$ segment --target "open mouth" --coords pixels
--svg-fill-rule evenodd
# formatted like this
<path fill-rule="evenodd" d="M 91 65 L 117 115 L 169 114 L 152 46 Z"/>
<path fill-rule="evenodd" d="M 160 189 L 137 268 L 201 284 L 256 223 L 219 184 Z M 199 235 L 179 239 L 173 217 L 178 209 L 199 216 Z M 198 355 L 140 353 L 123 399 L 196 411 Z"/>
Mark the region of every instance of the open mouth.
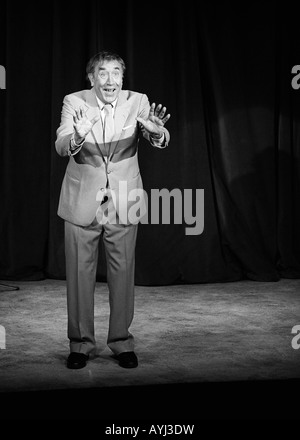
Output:
<path fill-rule="evenodd" d="M 117 90 L 114 88 L 104 88 L 103 90 L 107 93 L 113 93 Z"/>

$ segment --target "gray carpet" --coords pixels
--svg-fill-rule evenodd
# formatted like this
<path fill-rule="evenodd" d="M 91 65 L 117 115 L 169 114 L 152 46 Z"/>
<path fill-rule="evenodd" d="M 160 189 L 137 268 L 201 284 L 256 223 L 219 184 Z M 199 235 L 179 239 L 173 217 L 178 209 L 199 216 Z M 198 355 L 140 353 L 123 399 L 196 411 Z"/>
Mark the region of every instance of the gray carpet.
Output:
<path fill-rule="evenodd" d="M 106 343 L 109 311 L 107 286 L 103 283 L 97 283 L 95 298 L 95 311 L 97 354 L 83 370 L 68 370 L 65 365 L 68 352 L 65 282 L 56 280 L 46 280 L 37 282 L 21 282 L 9 283 L 20 287 L 19 291 L 0 291 L 0 323 L 6 330 L 6 348 L 0 349 L 0 392 L 51 390 L 84 389 L 177 384 L 218 383 L 237 381 L 255 381 L 300 379 L 300 351 L 292 348 L 292 327 L 300 323 L 300 280 L 284 280 L 274 283 L 244 281 L 232 283 L 181 285 L 162 287 L 136 287 L 136 302 L 135 317 L 131 329 L 136 341 L 136 352 L 139 358 L 139 368 L 130 370 L 122 369 L 112 357 Z"/>

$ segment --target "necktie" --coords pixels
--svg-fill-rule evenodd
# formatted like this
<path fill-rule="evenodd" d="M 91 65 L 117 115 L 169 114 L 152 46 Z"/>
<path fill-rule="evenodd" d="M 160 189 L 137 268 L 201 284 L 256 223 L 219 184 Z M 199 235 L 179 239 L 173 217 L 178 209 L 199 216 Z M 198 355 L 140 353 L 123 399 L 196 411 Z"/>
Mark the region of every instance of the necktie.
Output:
<path fill-rule="evenodd" d="M 110 143 L 113 137 L 114 133 L 114 123 L 112 111 L 112 105 L 110 104 L 106 104 L 104 107 L 105 116 L 104 133 L 105 139 L 105 143 L 108 144 Z"/>

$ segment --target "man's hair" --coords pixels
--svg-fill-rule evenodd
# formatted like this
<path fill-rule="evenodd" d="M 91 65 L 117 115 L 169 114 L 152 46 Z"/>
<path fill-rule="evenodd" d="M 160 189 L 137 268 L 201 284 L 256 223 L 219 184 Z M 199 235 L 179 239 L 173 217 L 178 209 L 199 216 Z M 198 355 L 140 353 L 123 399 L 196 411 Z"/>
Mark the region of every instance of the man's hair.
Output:
<path fill-rule="evenodd" d="M 86 68 L 87 80 L 89 74 L 93 74 L 95 70 L 95 69 L 99 62 L 103 63 L 105 61 L 115 61 L 119 62 L 122 68 L 122 70 L 123 76 L 126 69 L 125 63 L 121 57 L 117 54 L 113 52 L 107 51 L 102 51 L 91 57 L 87 64 Z"/>

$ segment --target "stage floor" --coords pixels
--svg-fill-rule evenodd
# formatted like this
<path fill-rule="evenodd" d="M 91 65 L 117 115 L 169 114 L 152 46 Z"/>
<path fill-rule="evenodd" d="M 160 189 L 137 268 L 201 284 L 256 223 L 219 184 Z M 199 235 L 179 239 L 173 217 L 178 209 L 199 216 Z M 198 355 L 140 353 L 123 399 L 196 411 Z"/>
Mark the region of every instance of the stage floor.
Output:
<path fill-rule="evenodd" d="M 132 397 L 132 404 L 136 405 L 141 396 L 162 396 L 157 399 L 157 408 L 167 405 L 166 410 L 177 414 L 196 416 L 193 394 L 201 407 L 203 397 L 211 399 L 211 403 L 205 406 L 208 417 L 214 414 L 214 396 L 216 391 L 221 402 L 224 395 L 223 414 L 227 414 L 230 407 L 226 405 L 228 394 L 236 394 L 235 411 L 242 410 L 237 400 L 259 390 L 257 405 L 262 405 L 265 390 L 269 399 L 278 395 L 274 386 L 292 402 L 293 394 L 299 395 L 300 363 L 300 340 L 291 330 L 300 323 L 300 280 L 283 280 L 267 283 L 248 281 L 224 283 L 145 287 L 137 285 L 135 315 L 131 330 L 135 337 L 139 368 L 130 370 L 122 369 L 112 357 L 106 343 L 109 313 L 108 292 L 106 283 L 97 283 L 95 295 L 95 325 L 97 344 L 97 353 L 82 370 L 68 370 L 65 365 L 69 350 L 66 330 L 67 326 L 65 280 L 47 280 L 32 282 L 0 282 L 19 287 L 16 291 L 0 289 L 0 348 L 0 397 L 5 398 L 7 413 L 13 404 L 25 400 L 27 395 L 43 397 L 54 396 L 59 408 L 59 399 L 74 399 L 74 395 L 100 394 L 118 400 L 122 393 Z M 276 409 L 283 414 L 284 408 L 289 408 L 289 402 L 282 408 L 279 400 Z M 122 415 L 127 417 L 131 413 L 129 408 L 123 408 Z M 142 410 L 142 402 L 135 409 L 146 415 Z M 103 408 L 102 415 L 108 416 L 109 410 Z M 178 398 L 179 391 L 184 394 Z M 36 405 L 34 412 L 40 408 Z"/>

